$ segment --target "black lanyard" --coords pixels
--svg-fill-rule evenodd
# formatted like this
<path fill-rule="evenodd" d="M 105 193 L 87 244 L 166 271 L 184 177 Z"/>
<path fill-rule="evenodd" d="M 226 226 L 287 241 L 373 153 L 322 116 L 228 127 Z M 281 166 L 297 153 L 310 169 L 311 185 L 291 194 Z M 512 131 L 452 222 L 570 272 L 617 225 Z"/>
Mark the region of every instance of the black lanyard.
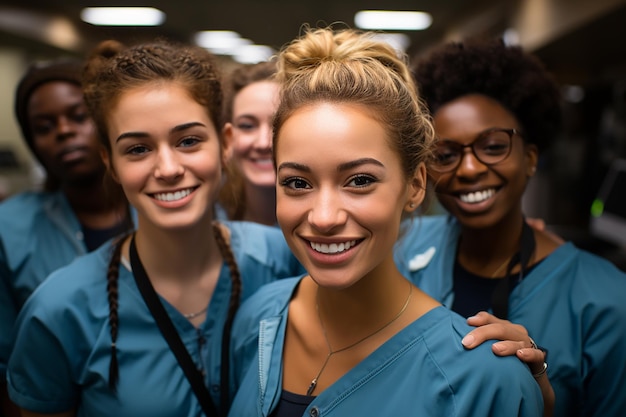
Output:
<path fill-rule="evenodd" d="M 161 332 L 178 361 L 188 380 L 203 410 L 204 414 L 208 417 L 216 417 L 220 415 L 204 382 L 202 374 L 197 368 L 182 341 L 170 318 L 162 304 L 147 275 L 136 250 L 135 241 L 135 237 L 133 234 L 130 244 L 129 252 L 132 271 L 137 285 L 145 302 L 158 325 Z M 228 381 L 223 380 L 224 371 L 222 377 L 221 386 L 222 390 L 227 389 L 228 385 Z M 223 362 L 221 367 L 228 366 L 228 361 L 225 365 Z M 222 404 L 222 409 L 226 410 L 225 404 Z M 222 357 L 222 362 L 224 358 L 224 351 Z M 224 347 L 224 343 L 222 343 L 222 350 Z"/>
<path fill-rule="evenodd" d="M 524 219 L 523 222 L 522 233 L 520 243 L 520 249 L 510 260 L 506 270 L 505 278 L 501 279 L 494 289 L 492 295 L 492 310 L 495 316 L 502 319 L 508 319 L 508 309 L 510 293 L 516 285 L 524 279 L 526 269 L 534 251 L 536 244 L 533 231 Z M 518 263 L 520 266 L 519 274 L 512 275 L 512 270 Z"/>

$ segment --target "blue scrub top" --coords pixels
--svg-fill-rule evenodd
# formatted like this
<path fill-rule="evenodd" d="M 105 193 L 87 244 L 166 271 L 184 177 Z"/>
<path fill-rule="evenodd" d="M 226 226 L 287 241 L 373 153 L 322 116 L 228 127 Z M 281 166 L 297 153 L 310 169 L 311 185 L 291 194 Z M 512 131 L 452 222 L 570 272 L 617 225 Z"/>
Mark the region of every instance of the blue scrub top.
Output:
<path fill-rule="evenodd" d="M 28 297 L 51 272 L 69 263 L 78 256 L 88 253 L 84 242 L 80 224 L 63 193 L 25 192 L 0 203 L 0 378 L 5 379 L 6 367 L 13 343 L 11 335 L 17 314 Z"/>
<path fill-rule="evenodd" d="M 112 247 L 109 243 L 52 274 L 33 294 L 18 317 L 16 344 L 10 360 L 7 376 L 10 397 L 19 407 L 41 413 L 57 413 L 77 408 L 77 416 L 173 416 L 201 416 L 201 408 L 185 376 L 141 296 L 131 272 L 120 265 L 119 284 L 119 335 L 116 343 L 119 366 L 119 382 L 115 393 L 108 388 L 108 375 L 111 356 L 106 274 Z M 279 229 L 246 222 L 225 222 L 231 233 L 231 247 L 239 267 L 242 280 L 242 299 L 247 298 L 265 283 L 301 273 L 302 267 L 291 253 Z M 219 407 L 220 385 L 221 338 L 230 298 L 231 284 L 230 272 L 224 263 L 208 309 L 206 321 L 197 329 L 165 300 L 161 299 L 193 360 L 206 371 L 205 382 L 215 402 Z"/>
<path fill-rule="evenodd" d="M 493 354 L 489 345 L 484 344 L 473 350 L 465 350 L 461 343 L 462 337 L 471 329 L 459 315 L 443 307 L 436 307 L 395 335 L 346 374 L 317 396 L 308 407 L 304 415 L 327 417 L 336 416 L 386 416 L 393 417 L 406 415 L 429 416 L 485 417 L 490 416 L 542 416 L 543 402 L 539 388 L 525 365 L 515 357 L 498 357 Z M 237 392 L 230 411 L 230 417 L 270 416 L 280 400 L 282 386 L 283 348 L 288 316 L 288 305 L 301 278 L 295 278 L 270 284 L 261 289 L 241 307 L 233 329 L 232 357 L 239 362 L 235 364 Z"/>
<path fill-rule="evenodd" d="M 565 243 L 543 260 L 515 287 L 509 298 L 509 321 L 524 325 L 533 339 L 548 351 L 548 374 L 556 396 L 554 417 L 589 416 L 626 416 L 626 275 L 607 260 L 577 248 L 571 243 Z M 395 258 L 400 271 L 424 291 L 448 307 L 452 307 L 455 295 L 453 289 L 453 271 L 460 228 L 458 223 L 452 216 L 427 216 L 407 223 L 408 229 L 396 246 Z"/>

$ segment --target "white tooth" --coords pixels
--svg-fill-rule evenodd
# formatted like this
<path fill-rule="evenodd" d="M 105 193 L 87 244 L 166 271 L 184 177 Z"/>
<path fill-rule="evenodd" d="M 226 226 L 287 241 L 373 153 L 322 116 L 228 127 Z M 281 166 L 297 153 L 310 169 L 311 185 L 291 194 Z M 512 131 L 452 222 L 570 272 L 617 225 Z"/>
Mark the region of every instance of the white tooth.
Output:
<path fill-rule="evenodd" d="M 353 240 L 348 242 L 336 243 L 329 244 L 310 242 L 310 246 L 316 251 L 321 253 L 332 254 L 343 252 L 356 244 L 356 240 Z"/>
<path fill-rule="evenodd" d="M 187 189 L 189 190 L 178 191 L 173 193 L 165 193 L 155 194 L 155 198 L 158 200 L 165 201 L 169 202 L 178 200 L 185 197 L 191 193 L 191 190 Z"/>
<path fill-rule="evenodd" d="M 495 189 L 489 189 L 487 190 L 479 191 L 462 195 L 460 195 L 461 201 L 468 203 L 476 203 L 481 202 L 486 200 L 495 194 Z"/>

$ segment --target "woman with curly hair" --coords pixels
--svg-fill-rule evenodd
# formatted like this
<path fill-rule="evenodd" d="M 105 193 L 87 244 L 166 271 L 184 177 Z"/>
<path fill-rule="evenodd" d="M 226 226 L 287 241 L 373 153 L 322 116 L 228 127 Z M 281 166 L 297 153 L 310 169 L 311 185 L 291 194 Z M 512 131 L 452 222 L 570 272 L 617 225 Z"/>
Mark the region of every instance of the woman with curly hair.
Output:
<path fill-rule="evenodd" d="M 231 324 L 240 302 L 269 281 L 298 274 L 301 269 L 277 228 L 242 222 L 216 222 L 213 208 L 221 183 L 226 150 L 220 131 L 222 110 L 222 86 L 213 56 L 202 48 L 158 42 L 128 47 L 110 41 L 100 44 L 88 62 L 84 75 L 85 98 L 104 148 L 103 155 L 107 168 L 137 212 L 137 230 L 55 272 L 30 298 L 18 318 L 16 347 L 8 365 L 9 394 L 27 416 L 178 416 L 225 415 L 229 402 L 229 348 Z"/>
<path fill-rule="evenodd" d="M 529 364 L 543 390 L 554 389 L 554 416 L 618 416 L 626 411 L 626 302 L 626 276 L 608 261 L 577 248 L 571 243 L 557 242 L 546 232 L 529 227 L 522 209 L 522 198 L 528 182 L 535 172 L 540 151 L 548 146 L 557 133 L 560 125 L 560 99 L 557 85 L 536 57 L 515 46 L 507 46 L 500 40 L 445 44 L 417 62 L 414 74 L 422 96 L 431 112 L 438 141 L 429 174 L 438 199 L 448 215 L 428 217 L 413 223 L 396 251 L 396 260 L 401 270 L 421 289 L 478 327 L 464 339 L 464 346 L 473 348 L 477 341 L 496 336 L 491 333 L 506 323 L 508 329 L 515 329 L 508 321 L 521 325 L 506 337 L 510 341 L 493 344 L 495 354 L 510 354 L 527 346 L 529 333 L 548 354 L 535 349 L 523 349 L 517 355 Z"/>
<path fill-rule="evenodd" d="M 393 252 L 404 216 L 414 212 L 425 196 L 426 163 L 435 136 L 426 111 L 422 109 L 409 69 L 393 48 L 360 31 L 324 29 L 310 30 L 280 51 L 278 79 L 281 83 L 281 99 L 274 123 L 274 154 L 277 171 L 277 220 L 290 247 L 307 271 L 303 276 L 264 286 L 242 306 L 233 329 L 233 357 L 241 362 L 234 367 L 237 391 L 230 414 L 234 417 L 257 416 L 342 416 L 365 415 L 388 416 L 538 416 L 543 411 L 539 388 L 523 364 L 514 357 L 496 357 L 487 344 L 465 351 L 460 339 L 471 329 L 459 315 L 447 309 L 412 284 L 395 266 Z"/>

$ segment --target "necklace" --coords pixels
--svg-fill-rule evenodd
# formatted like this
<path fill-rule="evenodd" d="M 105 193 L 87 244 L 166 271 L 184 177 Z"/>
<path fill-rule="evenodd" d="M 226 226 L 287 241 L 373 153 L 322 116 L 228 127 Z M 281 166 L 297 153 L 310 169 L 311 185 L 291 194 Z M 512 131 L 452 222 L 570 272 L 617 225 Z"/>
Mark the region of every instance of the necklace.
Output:
<path fill-rule="evenodd" d="M 185 314 L 182 315 L 187 319 L 192 319 L 199 316 L 207 311 L 208 307 L 208 305 L 201 310 L 197 312 L 193 313 Z"/>
<path fill-rule="evenodd" d="M 389 326 L 402 316 L 409 304 L 412 293 L 412 285 L 409 281 L 409 292 L 405 302 L 398 314 L 395 316 L 388 322 L 370 334 L 347 346 L 333 351 L 329 341 L 326 330 L 319 311 L 319 306 L 316 299 L 316 308 L 321 327 L 322 327 L 323 333 L 328 349 L 328 353 L 321 368 L 308 387 L 306 395 L 310 396 L 316 388 L 318 380 L 333 355 L 350 349 L 379 333 Z"/>

